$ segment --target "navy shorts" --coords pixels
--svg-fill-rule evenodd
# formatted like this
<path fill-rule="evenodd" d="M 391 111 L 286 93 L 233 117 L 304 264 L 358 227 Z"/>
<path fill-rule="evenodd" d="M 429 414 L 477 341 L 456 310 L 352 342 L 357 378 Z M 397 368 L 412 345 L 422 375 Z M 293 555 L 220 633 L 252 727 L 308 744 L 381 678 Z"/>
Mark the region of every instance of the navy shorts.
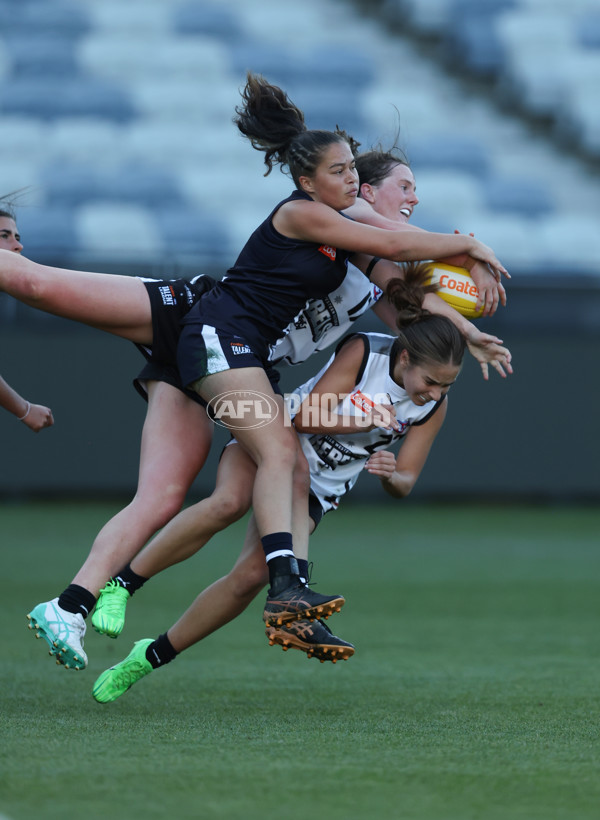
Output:
<path fill-rule="evenodd" d="M 315 525 L 315 530 L 324 516 L 324 511 L 318 498 L 312 493 L 310 492 L 308 502 L 309 500 L 309 516 L 313 521 Z"/>
<path fill-rule="evenodd" d="M 179 341 L 177 361 L 182 383 L 187 387 L 198 380 L 210 375 L 234 369 L 255 368 L 264 369 L 275 392 L 281 393 L 278 383 L 281 376 L 271 364 L 262 357 L 241 337 L 208 325 L 194 322 L 184 325 Z"/>
<path fill-rule="evenodd" d="M 136 345 L 147 360 L 147 364 L 133 381 L 134 386 L 147 401 L 147 392 L 144 382 L 152 380 L 165 382 L 180 390 L 197 403 L 206 406 L 204 400 L 193 391 L 184 388 L 177 367 L 177 345 L 182 328 L 181 321 L 195 303 L 216 284 L 216 280 L 207 275 L 200 275 L 190 280 L 184 279 L 162 280 L 142 279 L 150 298 L 153 336 L 153 343 L 151 347 Z"/>
<path fill-rule="evenodd" d="M 166 383 L 179 390 L 194 402 L 199 404 L 203 407 L 207 407 L 207 402 L 197 393 L 190 389 L 183 387 L 179 373 L 175 366 L 167 365 L 149 360 L 133 381 L 133 386 L 144 400 L 148 401 L 148 395 L 147 382 L 154 381 Z"/>

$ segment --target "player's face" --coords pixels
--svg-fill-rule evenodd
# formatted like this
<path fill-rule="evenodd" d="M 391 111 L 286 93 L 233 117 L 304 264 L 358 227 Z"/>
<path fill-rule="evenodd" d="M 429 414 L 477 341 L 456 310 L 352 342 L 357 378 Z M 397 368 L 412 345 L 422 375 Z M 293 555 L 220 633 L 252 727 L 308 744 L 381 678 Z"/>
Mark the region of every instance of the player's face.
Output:
<path fill-rule="evenodd" d="M 450 388 L 457 378 L 461 368 L 453 364 L 444 364 L 431 362 L 420 365 L 411 364 L 405 351 L 403 351 L 394 369 L 393 377 L 396 382 L 404 387 L 412 402 L 420 407 L 431 401 L 438 401 L 447 394 Z"/>
<path fill-rule="evenodd" d="M 313 176 L 300 178 L 303 189 L 315 200 L 329 206 L 338 211 L 342 211 L 354 204 L 359 189 L 358 178 L 353 154 L 347 142 L 343 141 L 330 145 L 324 152 Z"/>
<path fill-rule="evenodd" d="M 11 218 L 7 217 L 0 217 L 0 248 L 19 253 L 23 250 L 23 246 L 20 241 L 20 238 L 15 221 Z"/>
<path fill-rule="evenodd" d="M 395 166 L 385 179 L 376 186 L 371 186 L 371 203 L 374 209 L 383 216 L 394 221 L 407 222 L 412 214 L 414 208 L 419 202 L 416 192 L 415 180 L 411 170 L 407 165 L 400 164 Z"/>

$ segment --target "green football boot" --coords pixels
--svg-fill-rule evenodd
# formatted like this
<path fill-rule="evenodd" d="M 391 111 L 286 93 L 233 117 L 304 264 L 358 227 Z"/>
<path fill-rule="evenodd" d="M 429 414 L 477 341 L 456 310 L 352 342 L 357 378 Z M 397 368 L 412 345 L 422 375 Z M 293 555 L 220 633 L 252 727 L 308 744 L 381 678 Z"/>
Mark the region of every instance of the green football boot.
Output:
<path fill-rule="evenodd" d="M 129 592 L 116 581 L 110 580 L 100 592 L 91 620 L 95 630 L 112 638 L 118 637 L 124 628 L 127 601 L 131 596 Z"/>
<path fill-rule="evenodd" d="M 112 702 L 122 695 L 135 683 L 143 677 L 153 671 L 153 667 L 146 658 L 146 649 L 152 643 L 154 639 L 143 639 L 136 642 L 132 650 L 124 660 L 102 673 L 95 682 L 93 689 L 93 698 L 100 703 L 107 703 Z"/>

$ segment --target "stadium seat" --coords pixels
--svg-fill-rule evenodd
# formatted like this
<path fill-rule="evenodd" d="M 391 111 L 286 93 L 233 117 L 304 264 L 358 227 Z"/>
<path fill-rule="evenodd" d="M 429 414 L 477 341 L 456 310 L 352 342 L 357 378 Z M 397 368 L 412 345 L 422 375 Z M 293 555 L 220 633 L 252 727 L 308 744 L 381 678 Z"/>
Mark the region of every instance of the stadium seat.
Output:
<path fill-rule="evenodd" d="M 161 79 L 144 79 L 131 84 L 130 89 L 131 98 L 139 117 L 146 117 L 155 121 L 162 120 L 171 124 L 185 127 L 185 123 L 195 123 L 198 130 L 215 122 L 230 125 L 234 107 L 239 100 L 238 88 L 232 83 L 220 83 L 216 77 L 213 83 L 199 82 L 196 78 L 180 79 L 175 83 L 165 77 Z"/>
<path fill-rule="evenodd" d="M 172 12 L 171 19 L 173 31 L 185 37 L 192 35 L 202 35 L 228 41 L 240 39 L 244 31 L 232 9 L 221 3 L 212 2 L 194 2 L 179 4 Z"/>
<path fill-rule="evenodd" d="M 171 30 L 171 15 L 174 3 L 163 0 L 128 0 L 124 3 L 120 0 L 103 0 L 99 2 L 95 0 L 87 0 L 87 9 L 91 25 L 91 30 L 99 35 L 107 32 L 124 35 L 128 34 L 134 38 L 162 35 Z"/>
<path fill-rule="evenodd" d="M 95 200 L 87 203 L 77 209 L 78 226 L 82 241 L 92 254 L 96 255 L 103 260 L 130 260 L 142 263 L 147 259 L 165 258 L 167 246 L 151 209 L 141 205 L 130 203 L 123 203 L 120 199 L 100 201 Z"/>
<path fill-rule="evenodd" d="M 425 35 L 434 35 L 442 31 L 447 24 L 449 19 L 450 0 L 383 0 L 382 14 L 389 23 L 400 28 L 408 26 Z"/>
<path fill-rule="evenodd" d="M 60 86 L 55 78 L 38 78 L 13 79 L 9 86 L 5 85 L 0 90 L 0 113 L 4 114 L 33 116 L 43 120 L 52 120 L 66 116 L 100 116 L 116 122 L 129 120 L 133 115 L 133 108 L 126 94 L 115 86 L 92 78 L 80 77 L 60 78 Z"/>
<path fill-rule="evenodd" d="M 71 165 L 85 163 L 94 166 L 99 158 L 101 156 L 106 167 L 119 163 L 123 155 L 123 135 L 126 128 L 123 124 L 107 120 L 101 117 L 65 117 L 52 121 L 45 130 L 47 161 Z"/>
<path fill-rule="evenodd" d="M 159 203 L 171 206 L 181 204 L 181 196 L 172 175 L 158 169 L 129 163 L 124 166 L 93 166 L 87 163 L 76 165 L 52 165 L 43 171 L 43 180 L 50 202 L 65 206 L 75 207 L 91 201 L 117 201 L 123 203 L 139 204 L 151 207 Z"/>
<path fill-rule="evenodd" d="M 35 260 L 55 259 L 73 254 L 81 249 L 76 223 L 76 211 L 72 208 L 52 202 L 38 207 L 20 207 L 18 214 L 18 223 L 21 234 L 26 243 L 27 256 Z"/>
<path fill-rule="evenodd" d="M 75 37 L 82 34 L 88 30 L 90 25 L 89 15 L 81 3 L 40 0 L 0 0 L 0 16 L 3 32 L 30 34 L 34 36 L 38 34 Z"/>
<path fill-rule="evenodd" d="M 493 78 L 500 70 L 506 58 L 504 49 L 495 27 L 494 15 L 487 8 L 464 16 L 453 16 L 441 39 L 443 59 L 451 68 L 459 68 L 483 78 Z"/>
<path fill-rule="evenodd" d="M 588 11 L 580 16 L 576 24 L 576 36 L 578 44 L 584 48 L 593 49 L 600 49 L 600 13 L 597 9 L 593 11 Z"/>
<path fill-rule="evenodd" d="M 10 162 L 5 162 L 6 167 L 15 162 L 28 161 L 33 163 L 42 162 L 47 158 L 48 136 L 48 126 L 42 123 L 36 118 L 32 116 L 3 116 L 2 121 L 1 136 L 2 142 L 2 152 L 5 157 L 10 158 Z M 6 170 L 3 166 L 3 176 Z"/>
<path fill-rule="evenodd" d="M 170 118 L 140 117 L 123 131 L 120 147 L 123 156 L 139 163 L 175 169 L 179 172 L 188 169 L 207 167 L 220 167 L 224 157 L 228 156 L 227 165 L 233 167 L 237 165 L 237 156 L 241 157 L 241 162 L 247 162 L 248 158 L 247 144 L 231 121 L 231 107 L 220 120 L 214 115 L 214 122 L 205 121 L 199 122 Z"/>
<path fill-rule="evenodd" d="M 170 256 L 183 260 L 184 256 L 198 262 L 199 266 L 212 262 L 220 262 L 225 270 L 235 258 L 231 251 L 231 241 L 225 219 L 214 213 L 207 210 L 189 207 L 175 208 L 158 207 L 153 210 L 158 231 L 163 238 L 165 247 Z M 206 204 L 210 208 L 210 200 Z"/>
<path fill-rule="evenodd" d="M 546 186 L 538 181 L 520 177 L 512 178 L 504 174 L 499 176 L 489 175 L 482 181 L 482 189 L 484 193 L 485 203 L 490 210 L 506 213 L 522 214 L 527 217 L 537 217 L 550 213 L 555 209 Z"/>
<path fill-rule="evenodd" d="M 205 82 L 207 75 L 219 74 L 218 67 L 222 65 L 222 71 L 227 70 L 227 51 L 225 46 L 207 37 L 174 38 L 164 33 L 134 37 L 128 32 L 107 32 L 82 38 L 77 47 L 78 58 L 81 66 L 96 76 L 129 84 L 141 81 L 149 83 L 155 80 L 163 82 L 193 81 L 198 84 Z"/>
<path fill-rule="evenodd" d="M 421 169 L 453 169 L 465 171 L 480 177 L 487 172 L 489 165 L 489 159 L 485 148 L 476 138 L 454 133 L 439 135 L 432 135 L 420 138 L 418 142 L 410 146 L 409 156 L 410 162 L 415 174 L 419 174 Z"/>
<path fill-rule="evenodd" d="M 482 189 L 479 180 L 470 173 L 454 169 L 432 169 L 422 168 L 416 175 L 417 192 L 420 201 L 411 220 L 418 226 L 425 227 L 434 223 L 440 226 L 444 225 L 444 231 L 462 230 L 470 231 L 471 218 L 485 207 Z"/>
<path fill-rule="evenodd" d="M 7 31 L 3 37 L 5 50 L 10 63 L 11 79 L 16 78 L 55 78 L 59 80 L 72 76 L 78 72 L 78 67 L 75 55 L 73 38 L 62 34 L 41 32 L 32 33 Z"/>

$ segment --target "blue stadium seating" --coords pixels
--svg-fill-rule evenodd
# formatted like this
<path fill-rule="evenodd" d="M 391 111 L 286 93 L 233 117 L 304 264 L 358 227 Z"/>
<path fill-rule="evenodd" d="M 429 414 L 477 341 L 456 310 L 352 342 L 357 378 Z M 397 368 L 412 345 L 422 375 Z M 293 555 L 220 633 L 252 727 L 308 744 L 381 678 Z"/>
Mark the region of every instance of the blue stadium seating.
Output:
<path fill-rule="evenodd" d="M 576 37 L 578 42 L 582 47 L 592 49 L 600 49 L 600 11 L 594 10 L 582 14 L 576 24 Z"/>
<path fill-rule="evenodd" d="M 47 167 L 42 173 L 43 184 L 50 201 L 66 207 L 75 207 L 87 202 L 109 200 L 139 204 L 152 208 L 160 204 L 167 206 L 182 205 L 182 198 L 172 175 L 155 168 L 129 164 L 124 166 L 93 167 L 87 164 L 77 165 L 63 165 Z"/>
<path fill-rule="evenodd" d="M 183 36 L 198 35 L 198 34 L 225 39 L 229 41 L 239 38 L 243 35 L 243 31 L 233 10 L 219 3 L 203 2 L 188 2 L 174 8 L 172 18 L 173 31 Z"/>
<path fill-rule="evenodd" d="M 58 79 L 54 77 L 21 78 L 12 78 L 0 88 L 0 113 L 34 116 L 42 120 L 52 120 L 67 116 L 97 116 L 120 122 L 130 120 L 134 115 L 134 108 L 127 94 L 117 87 L 101 80 L 77 76 Z"/>
<path fill-rule="evenodd" d="M 373 0 L 369 9 L 384 25 L 356 16 L 352 4 L 317 0 L 268 7 L 260 0 L 102 0 L 0 0 L 0 87 L 5 187 L 29 186 L 33 203 L 20 209 L 19 222 L 30 248 L 68 254 L 70 249 L 97 254 L 103 234 L 92 225 L 128 225 L 140 248 L 130 247 L 116 230 L 113 251 L 170 253 L 173 247 L 186 256 L 232 260 L 257 219 L 292 186 L 277 173 L 263 185 L 261 159 L 230 123 L 248 68 L 283 86 L 305 113 L 309 128 L 343 127 L 367 148 L 396 127 L 394 105 L 400 113 L 401 141 L 415 172 L 422 202 L 414 218 L 421 226 L 436 230 L 477 227 L 485 241 L 498 240 L 522 267 L 550 269 L 552 261 L 540 249 L 566 210 L 572 216 L 592 211 L 600 196 L 583 173 L 568 203 L 560 200 L 553 177 L 560 153 L 551 158 L 523 149 L 526 139 L 491 103 L 497 99 L 517 117 L 543 117 L 545 145 L 565 146 L 600 160 L 600 115 L 596 97 L 600 81 L 600 12 L 584 0 L 427 0 Z M 488 91 L 476 104 L 460 78 L 484 80 Z M 588 268 L 594 247 L 580 241 Z M 54 210 L 56 231 L 45 226 Z M 550 256 L 564 265 L 559 249 Z"/>
<path fill-rule="evenodd" d="M 555 210 L 547 188 L 539 182 L 522 178 L 512 178 L 506 175 L 500 176 L 487 176 L 484 181 L 483 189 L 485 202 L 490 210 L 497 210 L 507 213 L 521 214 L 526 217 L 537 217 L 549 214 Z"/>
<path fill-rule="evenodd" d="M 39 34 L 62 36 L 75 36 L 85 34 L 90 28 L 90 20 L 84 5 L 74 2 L 63 2 L 56 0 L 0 0 L 0 18 L 2 22 L 3 36 L 19 33 L 35 35 Z"/>
<path fill-rule="evenodd" d="M 58 35 L 44 32 L 32 33 L 9 33 L 4 40 L 11 71 L 11 78 L 27 78 L 42 79 L 50 77 L 61 79 L 72 76 L 79 71 L 75 53 L 73 40 L 70 36 Z"/>
<path fill-rule="evenodd" d="M 231 261 L 231 242 L 224 221 L 216 214 L 201 210 L 187 207 L 171 208 L 162 206 L 154 209 L 154 213 L 167 250 L 179 257 L 185 257 L 198 260 L 199 263 L 214 262 L 223 266 L 223 272 Z"/>
<path fill-rule="evenodd" d="M 51 204 L 41 207 L 19 207 L 18 218 L 19 230 L 26 243 L 26 254 L 30 258 L 41 261 L 66 258 L 82 250 L 77 231 L 76 209 L 51 201 Z"/>
<path fill-rule="evenodd" d="M 421 138 L 415 145 L 411 145 L 409 153 L 410 162 L 417 175 L 420 168 L 428 169 L 437 168 L 442 170 L 456 169 L 465 171 L 479 177 L 485 174 L 489 168 L 489 160 L 485 148 L 480 142 L 466 134 L 452 133 L 428 138 Z"/>

